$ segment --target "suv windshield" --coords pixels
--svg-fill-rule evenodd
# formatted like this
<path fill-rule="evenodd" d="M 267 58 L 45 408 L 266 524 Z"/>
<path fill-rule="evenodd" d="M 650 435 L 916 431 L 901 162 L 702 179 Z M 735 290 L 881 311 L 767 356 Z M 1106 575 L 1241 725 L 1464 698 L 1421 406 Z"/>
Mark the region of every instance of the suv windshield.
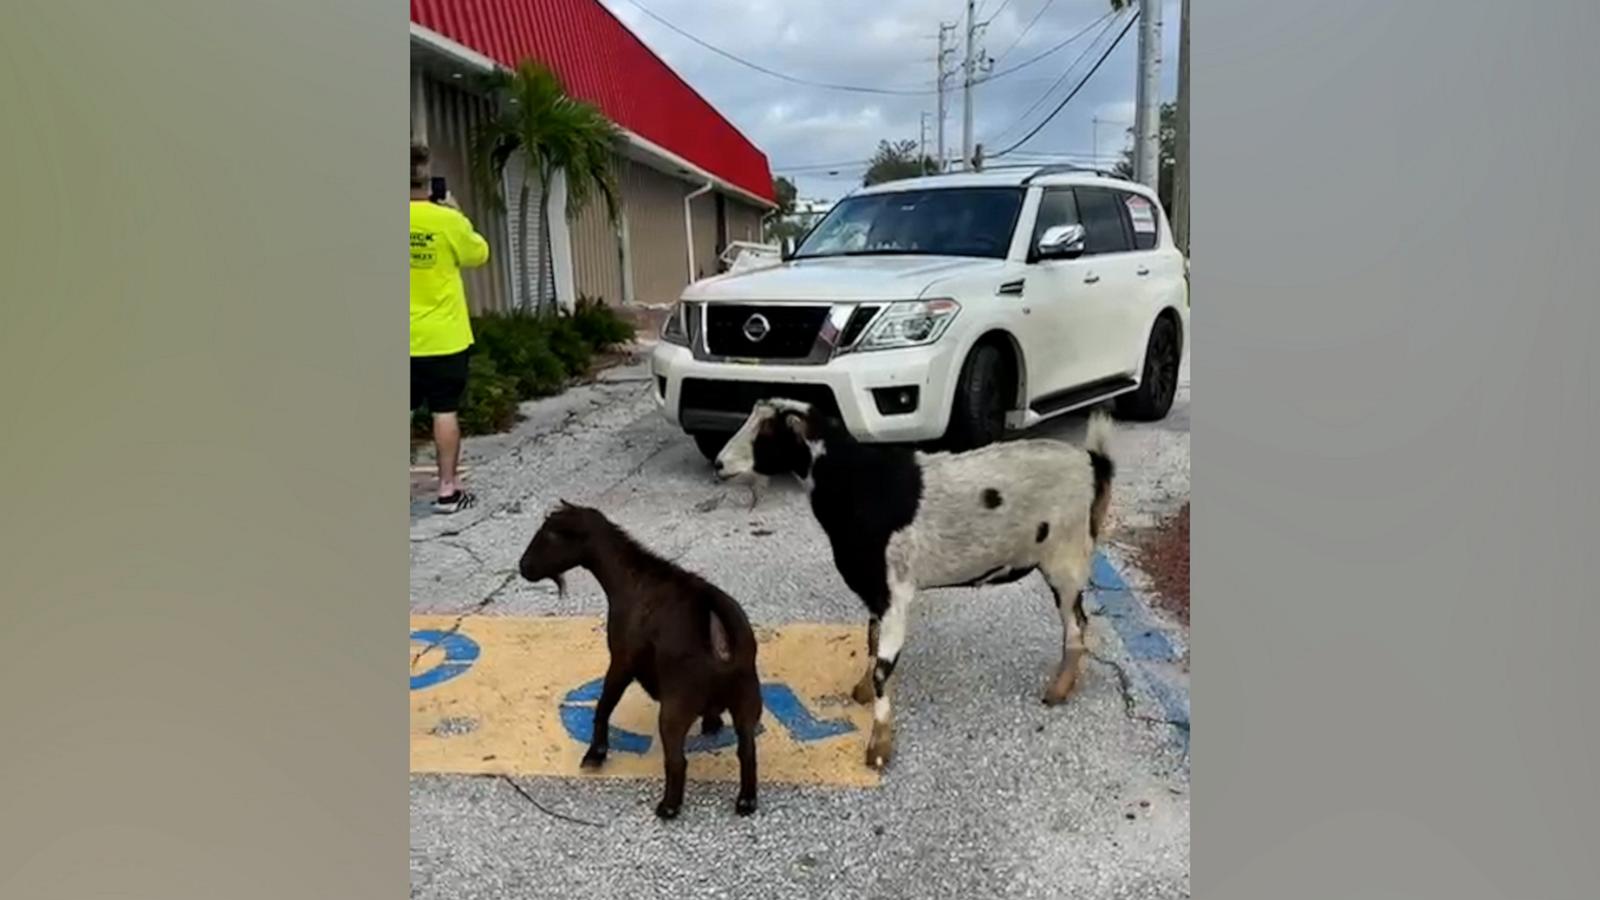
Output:
<path fill-rule="evenodd" d="M 1005 258 L 1024 196 L 1021 187 L 982 187 L 909 190 L 849 197 L 839 202 L 797 248 L 794 258 L 878 255 L 936 255 Z"/>

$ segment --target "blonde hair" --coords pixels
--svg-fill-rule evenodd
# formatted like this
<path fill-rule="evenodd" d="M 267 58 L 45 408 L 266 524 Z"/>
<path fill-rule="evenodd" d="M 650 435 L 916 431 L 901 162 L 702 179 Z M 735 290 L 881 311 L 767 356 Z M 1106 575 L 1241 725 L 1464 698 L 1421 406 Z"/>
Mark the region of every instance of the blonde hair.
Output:
<path fill-rule="evenodd" d="M 430 176 L 430 164 L 431 153 L 427 145 L 419 141 L 414 140 L 411 144 L 411 159 L 410 182 L 411 188 L 415 189 L 427 186 Z"/>

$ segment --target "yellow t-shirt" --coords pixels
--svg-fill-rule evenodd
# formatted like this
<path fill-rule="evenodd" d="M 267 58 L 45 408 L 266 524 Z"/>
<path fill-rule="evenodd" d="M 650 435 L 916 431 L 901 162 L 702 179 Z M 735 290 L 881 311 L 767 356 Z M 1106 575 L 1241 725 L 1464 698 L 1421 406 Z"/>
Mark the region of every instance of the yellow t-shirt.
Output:
<path fill-rule="evenodd" d="M 469 347 L 473 342 L 465 290 L 460 270 L 484 265 L 489 259 L 488 244 L 462 213 L 426 200 L 411 200 L 410 208 L 410 356 L 437 356 L 457 353 Z"/>

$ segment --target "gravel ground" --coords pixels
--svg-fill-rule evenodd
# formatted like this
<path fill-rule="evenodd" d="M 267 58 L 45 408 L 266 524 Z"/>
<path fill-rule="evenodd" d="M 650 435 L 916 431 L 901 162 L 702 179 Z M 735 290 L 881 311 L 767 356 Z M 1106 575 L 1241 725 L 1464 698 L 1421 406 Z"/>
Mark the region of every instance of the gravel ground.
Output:
<path fill-rule="evenodd" d="M 710 897 L 1026 897 L 1175 898 L 1189 892 L 1189 776 L 1186 733 L 1169 726 L 1114 630 L 1098 615 L 1090 623 L 1092 659 L 1071 702 L 1052 710 L 1038 700 L 1059 653 L 1059 623 L 1043 583 L 1031 578 L 999 588 L 929 592 L 914 609 L 897 680 L 897 757 L 877 789 L 762 785 L 760 812 L 746 820 L 732 815 L 733 785 L 690 782 L 682 817 L 664 825 L 652 815 L 661 782 L 413 775 L 410 782 L 412 896 L 430 898 L 705 896 Z M 647 393 L 647 371 L 637 365 L 608 371 L 596 383 L 526 407 L 527 419 L 511 434 L 468 441 L 469 484 L 484 497 L 480 507 L 450 518 L 427 515 L 428 486 L 413 486 L 411 611 L 505 615 L 598 614 L 605 601 L 592 577 L 575 572 L 566 597 L 515 578 L 514 563 L 548 507 L 560 498 L 600 507 L 647 545 L 708 577 L 741 601 L 757 626 L 799 621 L 862 622 L 865 614 L 833 569 L 827 545 L 797 486 L 776 483 L 752 511 L 747 489 L 715 484 L 693 443 L 659 418 Z M 1153 426 L 1129 426 L 1118 436 L 1119 473 L 1112 514 L 1117 536 L 1160 521 L 1188 499 L 1188 390 L 1186 378 L 1172 415 Z M 1148 583 L 1115 539 L 1105 552 L 1135 589 Z M 1070 439 L 1081 436 L 1085 417 L 1072 415 L 1039 431 Z M 1174 624 L 1170 642 L 1187 650 L 1187 635 Z"/>

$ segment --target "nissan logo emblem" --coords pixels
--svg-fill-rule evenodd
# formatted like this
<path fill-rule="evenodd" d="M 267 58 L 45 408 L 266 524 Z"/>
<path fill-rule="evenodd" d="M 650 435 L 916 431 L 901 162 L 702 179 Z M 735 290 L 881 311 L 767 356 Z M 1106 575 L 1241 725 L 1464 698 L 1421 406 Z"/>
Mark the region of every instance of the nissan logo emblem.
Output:
<path fill-rule="evenodd" d="M 751 343 L 757 343 L 764 339 L 771 330 L 770 322 L 761 314 L 754 314 L 747 319 L 742 327 L 742 333 Z"/>

